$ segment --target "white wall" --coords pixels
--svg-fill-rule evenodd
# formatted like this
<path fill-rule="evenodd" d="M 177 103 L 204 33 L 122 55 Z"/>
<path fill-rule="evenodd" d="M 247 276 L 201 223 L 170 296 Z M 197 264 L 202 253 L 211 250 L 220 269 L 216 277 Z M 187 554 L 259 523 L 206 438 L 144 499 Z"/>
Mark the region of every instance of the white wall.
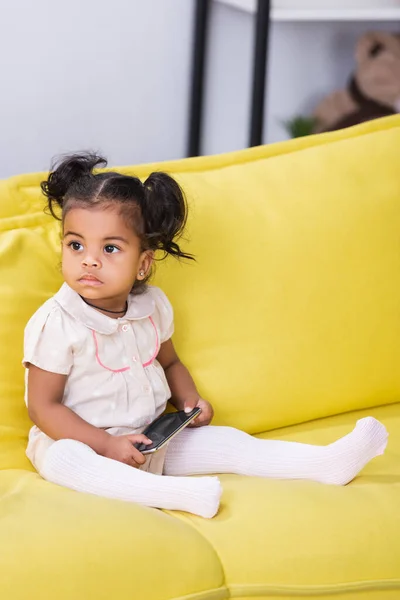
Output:
<path fill-rule="evenodd" d="M 52 155 L 77 149 L 90 148 L 102 150 L 109 158 L 111 164 L 127 164 L 183 157 L 186 149 L 188 101 L 193 19 L 193 0 L 70 0 L 2 0 L 0 5 L 2 29 L 0 39 L 0 177 L 25 172 L 48 169 Z"/>
<path fill-rule="evenodd" d="M 320 98 L 331 91 L 344 86 L 353 67 L 354 46 L 359 35 L 368 30 L 383 29 L 398 31 L 398 23 L 344 22 L 288 23 L 280 22 L 271 24 L 270 53 L 266 100 L 266 116 L 264 142 L 273 142 L 287 138 L 282 122 L 296 115 L 309 113 Z M 253 44 L 254 15 L 214 1 L 211 19 L 203 148 L 205 155 L 238 149 L 246 146 L 248 141 Z"/>
<path fill-rule="evenodd" d="M 2 26 L 0 41 L 0 177 L 25 172 L 48 169 L 52 156 L 61 153 L 86 148 L 104 151 L 111 164 L 130 164 L 178 158 L 185 155 L 186 149 L 192 42 L 194 0 L 67 0 L 2 0 L 0 5 Z M 396 29 L 396 23 L 274 23 L 271 31 L 265 143 L 286 138 L 281 122 L 297 114 L 307 112 L 322 95 L 344 84 L 352 67 L 353 48 L 358 35 L 370 28 Z M 209 154 L 247 147 L 253 44 L 253 15 L 213 1 L 211 15 L 203 145 L 203 154 Z"/>

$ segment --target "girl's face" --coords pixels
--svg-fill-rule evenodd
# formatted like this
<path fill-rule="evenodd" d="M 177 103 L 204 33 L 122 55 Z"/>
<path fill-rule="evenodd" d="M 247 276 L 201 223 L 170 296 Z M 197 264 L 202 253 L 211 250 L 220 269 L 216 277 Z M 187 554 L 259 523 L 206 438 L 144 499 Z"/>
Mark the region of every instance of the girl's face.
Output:
<path fill-rule="evenodd" d="M 105 300 L 108 307 L 125 303 L 127 297 L 131 290 L 136 279 L 144 279 L 152 263 L 152 253 L 141 251 L 140 240 L 120 215 L 116 206 L 110 205 L 105 208 L 104 205 L 96 209 L 73 208 L 66 214 L 63 225 L 62 258 L 62 270 L 65 281 L 73 290 L 86 299 L 94 301 L 99 300 Z"/>

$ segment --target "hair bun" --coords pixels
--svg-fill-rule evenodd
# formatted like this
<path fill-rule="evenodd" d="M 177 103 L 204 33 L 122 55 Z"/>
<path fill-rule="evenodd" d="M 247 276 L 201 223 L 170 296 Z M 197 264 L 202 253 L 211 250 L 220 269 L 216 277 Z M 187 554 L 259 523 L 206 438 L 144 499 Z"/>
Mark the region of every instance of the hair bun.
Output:
<path fill-rule="evenodd" d="M 73 185 L 77 184 L 83 178 L 91 175 L 95 167 L 106 167 L 107 161 L 105 158 L 93 153 L 88 152 L 70 155 L 58 158 L 52 165 L 48 179 L 40 183 L 43 194 L 48 198 L 48 204 L 51 214 L 56 217 L 53 208 L 55 203 L 62 209 L 64 198 Z"/>
<path fill-rule="evenodd" d="M 152 172 L 144 183 L 145 199 L 142 209 L 145 225 L 147 237 L 151 244 L 152 249 L 158 249 L 163 251 L 178 258 L 183 258 L 192 259 L 192 256 L 182 251 L 176 241 L 182 234 L 186 224 L 187 216 L 187 206 L 184 194 L 178 183 L 170 176 L 163 172 Z"/>

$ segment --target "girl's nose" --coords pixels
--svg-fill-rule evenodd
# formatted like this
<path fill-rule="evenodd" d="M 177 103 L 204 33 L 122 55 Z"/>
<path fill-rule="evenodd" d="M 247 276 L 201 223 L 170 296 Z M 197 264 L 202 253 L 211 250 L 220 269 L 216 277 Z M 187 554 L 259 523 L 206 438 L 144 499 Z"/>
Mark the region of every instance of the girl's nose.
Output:
<path fill-rule="evenodd" d="M 82 266 L 86 267 L 97 268 L 100 266 L 100 261 L 90 256 L 85 256 L 82 261 Z"/>

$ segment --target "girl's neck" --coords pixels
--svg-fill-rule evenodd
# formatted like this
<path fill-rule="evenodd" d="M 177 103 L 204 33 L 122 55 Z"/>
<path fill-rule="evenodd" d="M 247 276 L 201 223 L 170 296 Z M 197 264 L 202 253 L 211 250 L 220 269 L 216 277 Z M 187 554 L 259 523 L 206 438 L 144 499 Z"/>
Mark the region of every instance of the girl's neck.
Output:
<path fill-rule="evenodd" d="M 103 304 L 101 300 L 97 301 L 86 300 L 83 296 L 81 296 L 82 300 L 89 306 L 110 317 L 115 319 L 120 318 L 124 316 L 127 310 L 128 306 L 127 299 L 123 308 L 122 308 L 120 303 L 116 303 L 111 307 L 102 306 L 99 304 Z"/>

